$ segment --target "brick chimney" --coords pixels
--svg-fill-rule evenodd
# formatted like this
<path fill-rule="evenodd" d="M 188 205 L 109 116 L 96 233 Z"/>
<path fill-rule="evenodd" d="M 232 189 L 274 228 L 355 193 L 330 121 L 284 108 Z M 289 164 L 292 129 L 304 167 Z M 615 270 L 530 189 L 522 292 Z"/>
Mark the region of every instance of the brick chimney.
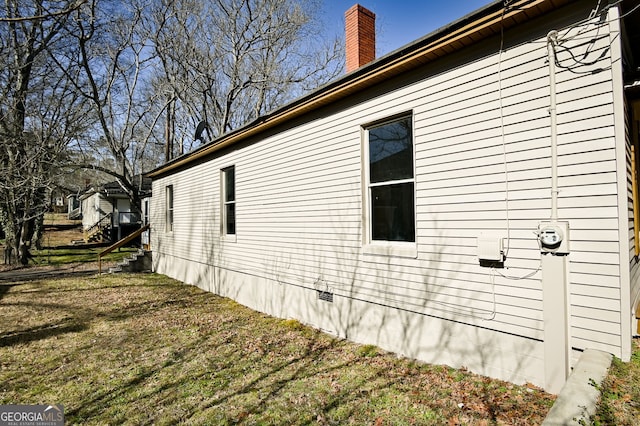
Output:
<path fill-rule="evenodd" d="M 374 60 L 375 58 L 375 14 L 357 3 L 345 12 L 346 34 L 346 73 L 350 72 Z"/>

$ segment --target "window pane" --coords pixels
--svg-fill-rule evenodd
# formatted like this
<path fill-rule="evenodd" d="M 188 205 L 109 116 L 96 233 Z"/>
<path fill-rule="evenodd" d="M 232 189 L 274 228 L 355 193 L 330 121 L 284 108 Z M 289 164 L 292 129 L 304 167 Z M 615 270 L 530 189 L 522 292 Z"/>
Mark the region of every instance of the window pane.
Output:
<path fill-rule="evenodd" d="M 235 201 L 235 169 L 236 168 L 232 167 L 224 171 L 225 175 L 224 182 L 225 180 L 225 201 Z"/>
<path fill-rule="evenodd" d="M 372 240 L 415 242 L 414 201 L 414 183 L 406 183 L 375 187 L 371 187 L 372 223 Z"/>
<path fill-rule="evenodd" d="M 406 118 L 395 122 L 372 128 L 368 130 L 369 142 L 370 183 L 413 178 L 413 156 L 411 122 L 411 118 Z"/>
<path fill-rule="evenodd" d="M 229 235 L 235 234 L 235 203 L 225 204 L 225 217 L 226 221 L 225 226 L 226 226 L 225 233 Z"/>
<path fill-rule="evenodd" d="M 170 185 L 166 187 L 166 209 L 167 207 L 166 216 L 166 231 L 173 231 L 173 187 L 174 186 Z"/>

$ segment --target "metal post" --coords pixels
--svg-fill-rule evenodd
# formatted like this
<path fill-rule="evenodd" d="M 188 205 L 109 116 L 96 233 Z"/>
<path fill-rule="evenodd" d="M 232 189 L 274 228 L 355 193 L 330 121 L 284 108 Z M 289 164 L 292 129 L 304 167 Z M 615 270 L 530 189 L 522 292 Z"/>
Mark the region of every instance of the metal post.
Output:
<path fill-rule="evenodd" d="M 555 394 L 559 393 L 570 374 L 570 365 L 571 347 L 569 343 L 568 298 L 567 272 L 568 268 L 568 257 L 546 253 L 541 255 L 542 275 L 544 335 L 545 390 Z"/>

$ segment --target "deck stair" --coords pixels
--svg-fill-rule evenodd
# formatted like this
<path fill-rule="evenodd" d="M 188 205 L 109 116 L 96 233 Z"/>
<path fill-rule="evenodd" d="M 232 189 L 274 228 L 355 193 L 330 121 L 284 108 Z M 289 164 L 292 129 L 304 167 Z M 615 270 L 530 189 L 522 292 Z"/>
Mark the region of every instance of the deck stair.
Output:
<path fill-rule="evenodd" d="M 112 220 L 112 212 L 103 217 L 97 222 L 84 231 L 84 238 L 85 242 L 89 243 L 96 242 L 107 242 L 111 240 Z"/>
<path fill-rule="evenodd" d="M 133 253 L 128 257 L 119 262 L 114 266 L 109 268 L 109 273 L 126 272 L 147 272 L 151 271 L 151 251 L 140 249 Z"/>
<path fill-rule="evenodd" d="M 99 275 L 102 273 L 102 258 L 109 253 L 116 249 L 118 249 L 131 242 L 142 235 L 142 233 L 150 230 L 150 225 L 148 224 L 108 247 L 98 254 Z M 151 252 L 148 250 L 139 250 L 135 260 L 133 257 L 127 261 L 122 261 L 120 266 L 121 270 L 129 270 L 129 264 L 134 265 L 136 266 L 131 266 L 132 269 L 138 268 L 139 269 L 135 272 L 145 270 L 151 270 Z M 138 257 L 143 259 L 140 265 L 138 265 L 139 260 Z M 117 272 L 118 267 L 115 267 L 113 271 L 109 272 Z"/>

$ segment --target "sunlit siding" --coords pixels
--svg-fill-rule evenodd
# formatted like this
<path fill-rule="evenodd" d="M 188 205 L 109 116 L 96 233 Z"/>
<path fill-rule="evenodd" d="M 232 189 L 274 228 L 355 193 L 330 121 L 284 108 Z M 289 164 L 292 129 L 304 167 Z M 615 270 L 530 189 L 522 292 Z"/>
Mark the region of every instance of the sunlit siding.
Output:
<path fill-rule="evenodd" d="M 82 227 L 86 230 L 94 225 L 107 215 L 113 212 L 113 206 L 108 199 L 98 193 L 95 193 L 81 201 L 82 205 Z"/>
<path fill-rule="evenodd" d="M 634 209 L 637 208 L 634 204 L 633 188 L 632 159 L 632 152 L 631 147 L 634 142 L 632 132 L 637 131 L 637 125 L 633 122 L 629 122 L 630 116 L 628 109 L 625 113 L 625 132 L 626 140 L 625 149 L 626 155 L 625 159 L 627 172 L 626 176 L 627 190 L 628 224 L 629 249 L 630 269 L 630 301 L 628 314 L 631 316 L 632 322 L 631 326 L 633 334 L 638 334 L 638 327 L 636 319 L 636 311 L 640 298 L 640 261 L 635 251 L 635 246 L 638 242 L 634 227 Z M 636 120 L 635 116 L 630 120 Z M 623 317 L 623 322 L 627 317 Z M 636 163 L 636 167 L 640 166 Z M 635 199 L 635 203 L 639 202 Z"/>
<path fill-rule="evenodd" d="M 468 269 L 466 288 L 483 284 L 478 274 L 488 282 L 488 270 L 474 270 L 476 238 L 479 230 L 505 230 L 507 221 L 505 194 L 508 179 L 510 242 L 508 266 L 515 268 L 509 275 L 523 275 L 539 266 L 539 248 L 533 232 L 539 220 L 550 216 L 550 162 L 548 104 L 548 68 L 545 62 L 545 44 L 533 42 L 503 54 L 502 74 L 502 129 L 495 77 L 496 67 L 481 67 L 482 61 L 472 70 L 469 65 L 429 82 L 429 96 L 424 97 L 426 109 L 416 115 L 419 175 L 418 194 L 420 232 L 430 243 L 421 245 L 421 255 L 438 263 L 436 276 L 462 278 L 461 271 Z M 619 263 L 614 125 L 610 76 L 607 72 L 584 74 L 585 67 L 579 67 L 578 73 L 563 69 L 558 73 L 559 217 L 571 223 L 571 258 L 572 345 L 579 348 L 620 344 Z M 523 327 L 530 327 L 529 335 L 539 337 L 541 301 L 539 274 L 530 279 L 515 281 L 496 276 L 497 322 Z M 608 37 L 584 34 L 571 53 L 586 53 L 585 40 L 595 39 L 588 57 L 596 58 L 608 49 Z M 505 178 L 502 139 L 503 128 L 506 145 L 507 173 Z M 607 68 L 606 60 L 592 66 Z M 559 61 L 568 59 L 559 51 Z"/>
<path fill-rule="evenodd" d="M 331 291 L 336 297 L 355 300 L 517 336 L 540 342 L 543 338 L 540 254 L 535 232 L 539 221 L 549 219 L 551 202 L 549 80 L 545 36 L 548 30 L 537 32 L 533 41 L 507 48 L 501 58 L 495 53 L 437 73 L 426 67 L 406 77 L 407 85 L 392 81 L 356 101 L 338 105 L 329 113 L 316 115 L 301 124 L 187 169 L 153 181 L 154 255 L 162 258 L 160 272 L 197 282 L 190 274 L 207 275 L 206 268 L 215 266 L 215 274 L 233 271 L 270 280 L 271 285 Z M 559 218 L 571 222 L 570 278 L 572 347 L 601 348 L 613 353 L 620 350 L 620 261 L 614 116 L 607 26 L 586 25 L 561 32 L 566 39 L 558 53 L 562 65 L 571 66 L 570 51 L 593 65 L 558 69 Z M 362 125 L 408 111 L 413 113 L 416 179 L 417 258 L 370 255 L 363 252 Z M 235 164 L 237 231 L 236 241 L 220 238 L 220 169 Z M 510 238 L 506 269 L 495 271 L 478 265 L 476 239 L 483 231 Z M 172 233 L 164 232 L 164 186 L 174 184 L 175 225 Z M 171 270 L 172 259 L 190 261 L 194 271 Z"/>
<path fill-rule="evenodd" d="M 611 79 L 610 65 L 599 61 L 594 64 L 563 71 L 558 74 L 559 130 L 560 217 L 569 220 L 571 225 L 570 299 L 572 304 L 571 329 L 573 347 L 599 349 L 620 354 L 622 339 L 621 333 L 620 252 L 626 244 L 621 247 L 618 214 L 617 180 L 618 176 L 617 168 L 613 91 L 621 88 L 614 88 Z M 570 52 L 588 58 L 610 55 L 609 34 L 589 34 L 586 39 L 576 37 L 577 47 Z M 559 53 L 559 59 L 568 58 L 568 54 Z"/>

